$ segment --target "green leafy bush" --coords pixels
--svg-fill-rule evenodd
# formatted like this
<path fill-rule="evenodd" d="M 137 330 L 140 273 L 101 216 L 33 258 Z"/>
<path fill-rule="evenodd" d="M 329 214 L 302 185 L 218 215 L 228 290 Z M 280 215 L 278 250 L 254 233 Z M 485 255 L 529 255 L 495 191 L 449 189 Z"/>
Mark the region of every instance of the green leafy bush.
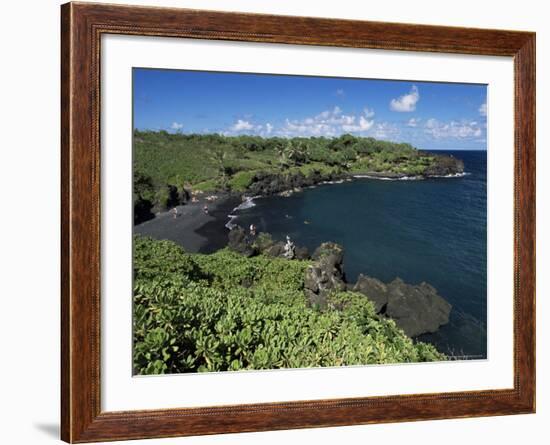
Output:
<path fill-rule="evenodd" d="M 327 310 L 320 311 L 309 306 L 303 291 L 304 272 L 310 262 L 261 257 L 246 258 L 225 249 L 210 255 L 188 254 L 171 242 L 136 237 L 134 241 L 134 369 L 137 374 L 149 374 L 329 366 L 443 360 L 444 356 L 437 352 L 433 346 L 414 342 L 398 329 L 393 321 L 376 315 L 372 303 L 362 295 L 349 292 L 334 293 Z"/>
<path fill-rule="evenodd" d="M 232 190 L 239 191 L 245 191 L 249 186 L 252 182 L 253 177 L 256 171 L 241 171 L 237 173 L 230 179 L 229 184 Z"/>
<path fill-rule="evenodd" d="M 259 233 L 254 242 L 254 246 L 259 252 L 263 252 L 265 251 L 274 244 L 274 241 L 272 237 L 269 233 L 265 233 L 261 232 L 263 233 Z"/>

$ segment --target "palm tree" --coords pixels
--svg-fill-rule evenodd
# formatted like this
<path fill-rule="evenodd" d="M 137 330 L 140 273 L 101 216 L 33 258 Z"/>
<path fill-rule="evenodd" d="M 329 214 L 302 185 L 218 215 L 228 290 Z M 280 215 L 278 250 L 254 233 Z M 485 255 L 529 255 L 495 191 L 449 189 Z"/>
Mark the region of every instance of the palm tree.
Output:
<path fill-rule="evenodd" d="M 227 182 L 226 165 L 227 151 L 224 146 L 215 146 L 210 149 L 210 158 L 215 164 L 217 168 L 222 181 L 222 185 L 225 185 Z"/>
<path fill-rule="evenodd" d="M 292 161 L 294 165 L 299 165 L 307 162 L 307 145 L 304 143 L 299 141 L 297 142 L 290 140 L 287 145 L 285 149 L 286 155 L 287 158 Z"/>
<path fill-rule="evenodd" d="M 279 161 L 279 164 L 282 170 L 286 165 L 287 161 L 286 156 L 286 152 L 287 148 L 283 143 L 279 143 L 275 146 Z"/>

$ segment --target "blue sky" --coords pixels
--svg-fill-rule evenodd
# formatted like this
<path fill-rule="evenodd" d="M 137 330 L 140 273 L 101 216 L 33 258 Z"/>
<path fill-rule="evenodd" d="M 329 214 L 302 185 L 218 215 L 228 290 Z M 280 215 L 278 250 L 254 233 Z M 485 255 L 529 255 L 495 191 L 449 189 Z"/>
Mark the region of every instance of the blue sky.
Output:
<path fill-rule="evenodd" d="M 421 149 L 486 149 L 486 85 L 318 77 L 144 69 L 135 68 L 133 72 L 134 104 L 134 128 L 187 133 L 218 133 L 228 135 L 250 134 L 267 137 L 320 136 L 332 137 L 347 133 L 387 140 L 410 143 Z"/>

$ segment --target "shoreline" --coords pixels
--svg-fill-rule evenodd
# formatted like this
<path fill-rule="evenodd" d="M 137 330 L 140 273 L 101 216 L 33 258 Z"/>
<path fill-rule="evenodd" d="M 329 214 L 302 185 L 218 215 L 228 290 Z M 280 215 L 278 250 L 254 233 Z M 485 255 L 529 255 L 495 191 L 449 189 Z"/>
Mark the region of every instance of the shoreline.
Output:
<path fill-rule="evenodd" d="M 325 185 L 334 185 L 362 179 L 394 181 L 417 181 L 428 179 L 460 178 L 470 174 L 466 171 L 447 175 L 417 176 L 410 176 L 386 172 L 368 172 L 347 175 L 331 180 L 324 179 L 312 185 L 284 190 L 277 193 L 247 196 L 246 192 L 216 192 L 206 193 L 196 202 L 176 206 L 179 215 L 175 219 L 171 210 L 155 214 L 154 218 L 133 226 L 133 233 L 161 240 L 165 239 L 175 242 L 183 247 L 188 253 L 212 253 L 227 246 L 229 231 L 239 224 L 233 222 L 238 219 L 239 211 L 255 206 L 256 199 L 274 196 L 288 197 L 305 190 Z M 209 202 L 206 198 L 207 194 L 219 196 L 216 200 Z M 204 204 L 208 205 L 208 214 L 204 213 L 203 208 Z"/>
<path fill-rule="evenodd" d="M 152 219 L 133 226 L 133 234 L 138 234 L 160 240 L 169 240 L 181 245 L 188 253 L 212 253 L 226 246 L 228 240 L 227 235 L 229 231 L 226 226 L 227 216 L 241 200 L 241 195 L 235 194 L 218 194 L 218 198 L 214 201 L 208 201 L 202 197 L 198 202 L 176 206 L 179 215 L 175 219 L 172 212 L 168 211 L 159 213 Z M 204 204 L 208 204 L 208 214 L 204 213 L 203 208 Z"/>
<path fill-rule="evenodd" d="M 331 180 L 324 180 L 314 184 L 285 190 L 274 194 L 266 195 L 247 196 L 246 193 L 241 193 L 242 203 L 237 206 L 227 215 L 228 221 L 225 227 L 230 230 L 236 226 L 234 222 L 238 217 L 238 211 L 246 209 L 255 206 L 254 201 L 257 199 L 276 196 L 287 197 L 303 191 L 325 185 L 336 185 L 363 179 L 386 181 L 419 181 L 429 179 L 441 179 L 462 178 L 471 174 L 468 172 L 461 172 L 444 175 L 436 175 L 422 176 L 424 175 L 409 176 L 402 174 L 396 174 L 388 172 L 371 172 L 367 173 L 350 174 L 339 179 Z"/>
<path fill-rule="evenodd" d="M 210 254 L 227 247 L 229 239 L 228 235 L 233 227 L 240 226 L 247 232 L 247 224 L 240 219 L 241 212 L 256 205 L 254 201 L 260 198 L 268 197 L 289 196 L 283 192 L 274 193 L 267 195 L 248 195 L 244 193 L 212 193 L 219 197 L 214 201 L 208 203 L 210 213 L 206 216 L 202 211 L 202 207 L 207 200 L 208 193 L 201 195 L 198 202 L 177 207 L 182 216 L 175 219 L 169 211 L 158 214 L 154 219 L 136 226 L 133 232 L 145 235 L 149 235 L 157 239 L 166 239 L 171 240 L 183 247 L 185 251 L 189 253 Z M 423 336 L 428 343 L 437 344 L 446 350 L 443 344 L 447 342 L 448 331 L 454 329 L 457 321 L 451 317 L 448 322 L 444 323 L 434 330 L 420 333 L 410 332 L 411 339 Z M 381 180 L 382 178 L 355 177 L 349 176 L 331 181 L 321 181 L 312 186 L 298 187 L 290 190 L 291 195 L 309 189 L 329 185 L 341 184 L 349 181 L 358 183 L 360 179 Z M 471 173 L 465 173 L 458 175 L 446 176 L 452 178 L 464 177 Z M 346 284 L 347 288 L 357 285 L 354 280 Z M 188 220 L 184 226 L 179 224 L 184 217 Z M 300 244 L 299 239 L 292 239 L 296 243 Z M 389 281 L 383 285 L 390 286 Z M 273 240 L 282 243 L 281 239 Z M 369 279 L 376 280 L 369 275 Z M 450 322 L 452 326 L 447 326 Z"/>
<path fill-rule="evenodd" d="M 350 175 L 354 179 L 363 179 L 386 180 L 404 181 L 434 179 L 456 178 L 460 178 L 471 174 L 467 172 L 461 172 L 453 173 L 445 175 L 415 175 L 399 174 L 388 172 L 367 172 L 363 173 L 354 173 Z"/>

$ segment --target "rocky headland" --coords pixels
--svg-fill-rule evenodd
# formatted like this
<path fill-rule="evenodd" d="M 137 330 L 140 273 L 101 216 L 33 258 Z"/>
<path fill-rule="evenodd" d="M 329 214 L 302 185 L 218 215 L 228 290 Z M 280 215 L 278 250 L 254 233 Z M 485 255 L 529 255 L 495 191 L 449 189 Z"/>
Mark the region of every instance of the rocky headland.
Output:
<path fill-rule="evenodd" d="M 325 173 L 315 170 L 306 176 L 301 171 L 286 174 L 278 173 L 258 172 L 252 178 L 251 183 L 248 187 L 246 193 L 255 196 L 268 196 L 276 194 L 284 194 L 287 192 L 294 192 L 299 191 L 304 188 L 314 186 L 319 184 L 339 181 L 350 178 L 348 174 L 343 172 L 339 173 L 333 172 Z"/>
<path fill-rule="evenodd" d="M 375 171 L 368 170 L 351 172 L 347 171 L 341 171 L 323 172 L 319 170 L 313 170 L 307 176 L 300 171 L 283 173 L 263 172 L 258 172 L 253 175 L 245 193 L 251 196 L 268 196 L 277 194 L 286 195 L 300 191 L 304 188 L 315 186 L 320 184 L 333 183 L 363 177 L 375 179 L 422 179 L 459 176 L 464 175 L 464 165 L 463 161 L 450 155 L 432 155 L 433 161 L 418 171 L 404 169 L 400 171 L 387 170 Z"/>
<path fill-rule="evenodd" d="M 375 278 L 361 274 L 355 283 L 349 283 L 346 279 L 344 268 L 344 248 L 333 242 L 324 242 L 310 255 L 307 248 L 294 245 L 291 240 L 283 241 L 274 241 L 269 234 L 261 233 L 257 235 L 252 235 L 239 226 L 235 226 L 229 233 L 228 247 L 232 250 L 248 257 L 262 254 L 271 257 L 286 258 L 290 260 L 310 260 L 311 264 L 306 269 L 304 280 L 304 291 L 310 304 L 321 308 L 326 307 L 329 295 L 334 292 L 347 290 L 363 294 L 374 304 L 376 313 L 380 316 L 390 318 L 410 337 L 416 337 L 423 334 L 436 332 L 441 326 L 447 324 L 452 307 L 437 291 L 434 287 L 424 282 L 417 284 L 409 284 L 397 277 L 389 283 L 385 283 Z"/>
<path fill-rule="evenodd" d="M 352 176 L 356 178 L 359 177 L 366 177 L 374 179 L 391 179 L 395 180 L 404 179 L 414 179 L 419 180 L 423 179 L 449 177 L 456 177 L 464 175 L 464 161 L 451 155 L 445 155 L 421 152 L 426 155 L 430 154 L 432 161 L 428 164 L 420 168 L 380 170 L 355 170 Z"/>

